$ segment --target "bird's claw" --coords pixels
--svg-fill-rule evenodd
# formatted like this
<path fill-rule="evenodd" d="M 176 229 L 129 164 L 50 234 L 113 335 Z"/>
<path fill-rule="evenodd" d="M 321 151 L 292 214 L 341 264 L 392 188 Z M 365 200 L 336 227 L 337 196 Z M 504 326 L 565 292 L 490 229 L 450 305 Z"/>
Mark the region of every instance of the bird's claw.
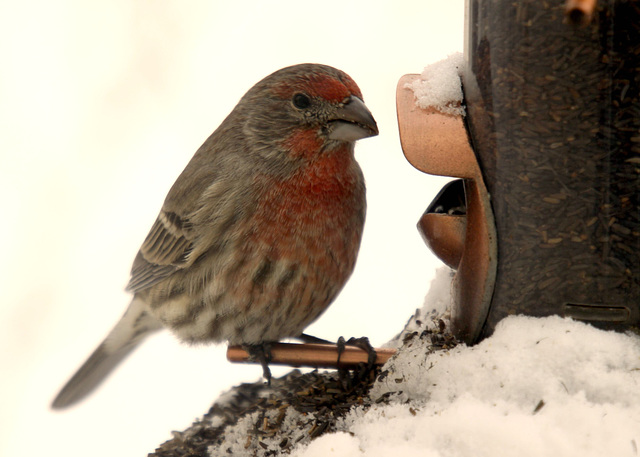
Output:
<path fill-rule="evenodd" d="M 347 346 L 355 346 L 368 353 L 367 364 L 360 363 L 357 368 L 354 369 L 354 377 L 361 380 L 366 378 L 373 371 L 377 354 L 367 337 L 362 337 L 358 338 L 352 337 L 348 340 L 346 340 L 341 336 L 336 343 L 338 354 L 337 362 L 339 378 L 343 386 L 346 390 L 353 381 L 348 377 L 345 369 L 340 367 L 340 361 L 342 354 Z"/>
<path fill-rule="evenodd" d="M 267 342 L 255 345 L 243 345 L 243 347 L 247 352 L 251 361 L 259 362 L 262 367 L 263 371 L 263 376 L 266 381 L 266 383 L 269 387 L 271 384 L 271 374 L 269 364 L 272 358 L 271 349 L 271 344 Z"/>
<path fill-rule="evenodd" d="M 344 351 L 346 346 L 354 346 L 359 348 L 367 352 L 367 368 L 369 371 L 373 367 L 377 357 L 377 353 L 367 337 L 362 337 L 358 338 L 352 337 L 348 340 L 346 340 L 341 336 L 338 340 L 337 344 L 338 348 L 338 365 L 340 364 L 340 360 L 341 356 Z"/>

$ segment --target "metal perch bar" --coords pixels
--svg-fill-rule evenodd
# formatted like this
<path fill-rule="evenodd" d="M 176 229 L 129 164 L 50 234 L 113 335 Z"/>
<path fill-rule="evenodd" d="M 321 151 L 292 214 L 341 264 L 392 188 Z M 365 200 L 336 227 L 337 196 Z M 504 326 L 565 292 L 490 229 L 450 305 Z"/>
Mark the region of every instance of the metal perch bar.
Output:
<path fill-rule="evenodd" d="M 338 346 L 331 344 L 307 344 L 273 343 L 271 347 L 271 356 L 270 365 L 286 365 L 296 367 L 304 366 L 318 368 L 338 368 Z M 367 363 L 367 352 L 357 347 L 346 345 L 340 359 L 340 367 L 347 368 L 352 367 L 360 363 Z M 238 345 L 228 347 L 227 354 L 227 359 L 232 362 L 245 363 L 260 363 L 250 360 L 248 352 Z M 375 348 L 377 356 L 374 363 L 381 366 L 392 356 L 396 353 L 396 349 L 380 348 Z"/>

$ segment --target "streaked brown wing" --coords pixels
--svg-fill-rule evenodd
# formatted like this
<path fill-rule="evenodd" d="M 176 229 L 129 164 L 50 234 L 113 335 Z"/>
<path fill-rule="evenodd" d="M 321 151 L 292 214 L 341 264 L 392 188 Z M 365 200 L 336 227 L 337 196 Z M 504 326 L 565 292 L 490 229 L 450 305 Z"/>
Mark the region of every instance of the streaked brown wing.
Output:
<path fill-rule="evenodd" d="M 133 263 L 130 280 L 126 290 L 133 292 L 139 292 L 157 283 L 185 265 L 187 258 L 193 247 L 192 242 L 188 237 L 189 225 L 187 221 L 176 214 L 172 212 L 161 211 L 139 251 Z"/>

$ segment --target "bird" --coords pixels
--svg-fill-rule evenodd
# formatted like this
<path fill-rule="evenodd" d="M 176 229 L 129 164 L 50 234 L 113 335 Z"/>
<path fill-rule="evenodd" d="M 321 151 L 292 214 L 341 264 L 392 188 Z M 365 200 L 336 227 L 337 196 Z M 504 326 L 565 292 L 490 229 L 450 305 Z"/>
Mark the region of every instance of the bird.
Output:
<path fill-rule="evenodd" d="M 158 215 L 133 262 L 130 280 L 125 290 L 134 294 L 127 310 L 107 336 L 55 397 L 51 408 L 60 409 L 75 404 L 92 392 L 132 350 L 153 333 L 166 328 L 185 343 L 235 343 L 254 350 L 268 348 L 268 344 L 287 338 L 304 338 L 303 330 L 333 302 L 353 272 L 362 236 L 366 211 L 365 180 L 354 154 L 355 141 L 378 135 L 378 127 L 355 81 L 344 72 L 328 65 L 306 63 L 286 67 L 272 73 L 251 87 L 218 127 L 200 147 L 170 189 Z"/>

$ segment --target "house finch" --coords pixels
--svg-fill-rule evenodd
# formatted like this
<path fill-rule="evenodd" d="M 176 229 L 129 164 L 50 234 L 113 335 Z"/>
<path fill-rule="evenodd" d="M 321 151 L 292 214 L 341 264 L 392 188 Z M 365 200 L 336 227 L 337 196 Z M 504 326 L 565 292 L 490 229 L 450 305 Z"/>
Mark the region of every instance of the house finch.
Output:
<path fill-rule="evenodd" d="M 354 141 L 378 134 L 377 124 L 362 100 L 360 89 L 346 73 L 326 65 L 302 64 L 278 70 L 252 87 L 212 135 L 204 142 L 170 190 L 158 216 L 134 261 L 127 289 L 135 295 L 121 320 L 57 396 L 52 407 L 61 408 L 75 403 L 95 388 L 111 370 L 148 335 L 166 327 L 188 343 L 221 342 L 256 347 L 288 337 L 300 337 L 304 328 L 316 319 L 333 301 L 353 271 L 361 239 L 366 209 L 364 177 L 354 157 Z"/>

